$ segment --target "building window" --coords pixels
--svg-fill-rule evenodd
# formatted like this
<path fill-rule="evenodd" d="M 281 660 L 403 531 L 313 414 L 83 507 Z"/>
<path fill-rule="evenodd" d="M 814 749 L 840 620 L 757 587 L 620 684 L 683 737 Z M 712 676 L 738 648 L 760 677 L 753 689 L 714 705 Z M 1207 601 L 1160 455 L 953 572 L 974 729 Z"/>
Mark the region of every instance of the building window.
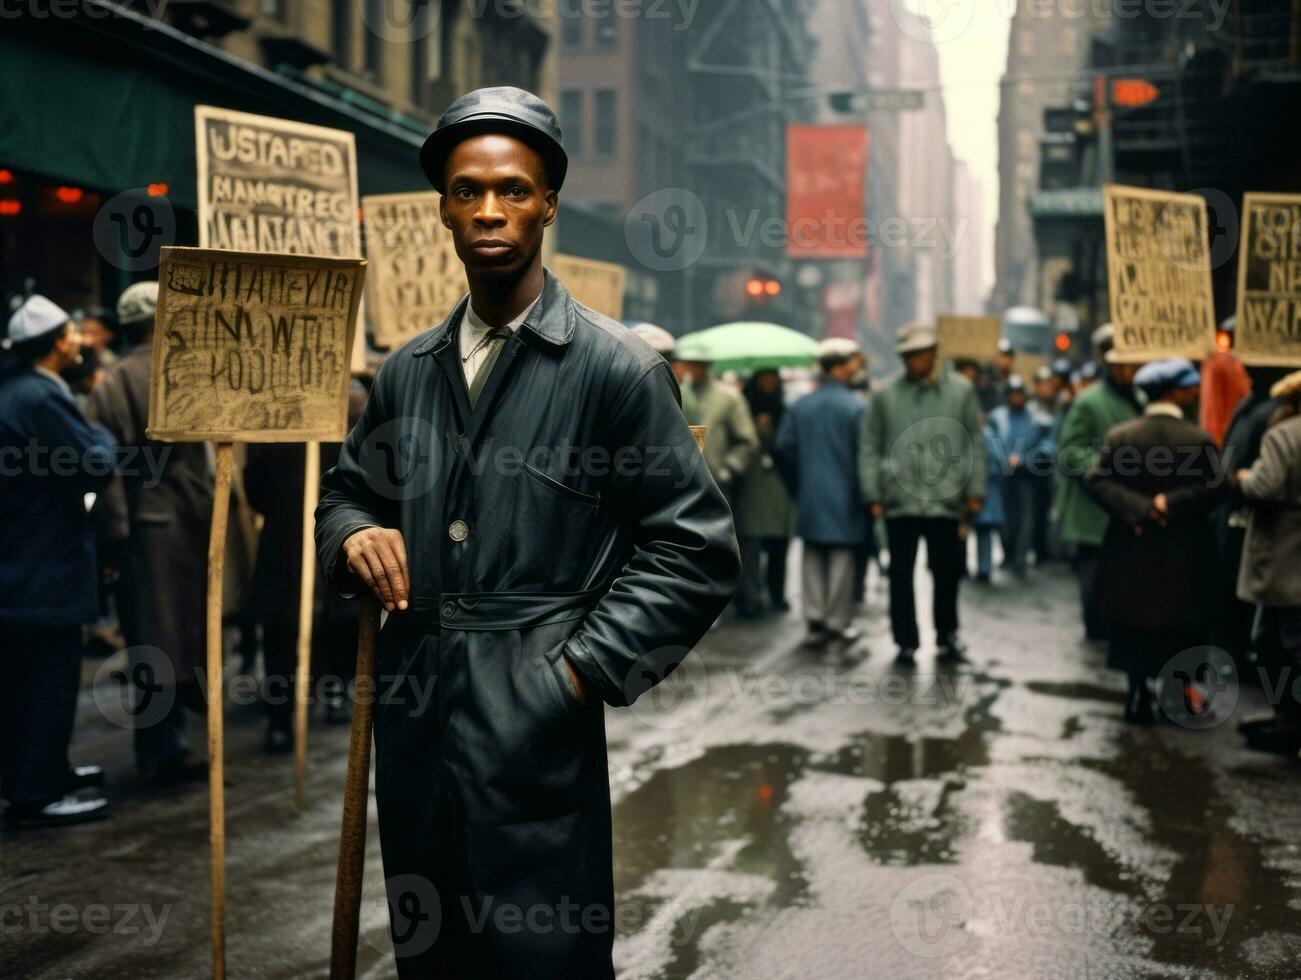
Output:
<path fill-rule="evenodd" d="M 570 50 L 579 50 L 583 48 L 585 39 L 585 25 L 580 8 L 570 9 L 562 8 L 561 16 L 562 24 L 562 43 L 564 48 Z"/>
<path fill-rule="evenodd" d="M 575 158 L 581 157 L 584 151 L 583 108 L 584 104 L 583 91 L 576 89 L 562 91 L 561 100 L 561 123 L 566 149 L 569 155 Z"/>
<path fill-rule="evenodd" d="M 366 30 L 364 34 L 364 60 L 363 67 L 365 72 L 378 79 L 381 69 L 382 47 L 382 40 L 379 33 L 374 30 Z M 374 24 L 383 24 L 386 13 L 384 0 L 361 0 L 366 4 L 367 18 L 367 23 Z"/>
<path fill-rule="evenodd" d="M 436 19 L 428 5 L 416 8 L 411 27 L 412 39 L 411 101 L 418 106 L 429 109 L 432 99 L 432 83 L 441 79 L 441 40 Z"/>
<path fill-rule="evenodd" d="M 617 149 L 617 93 L 613 90 L 598 90 L 595 95 L 595 134 L 594 149 L 596 154 L 602 156 L 614 156 Z"/>
<path fill-rule="evenodd" d="M 335 62 L 345 69 L 352 67 L 352 27 L 353 5 L 352 0 L 334 0 L 331 7 L 332 25 L 331 35 L 332 41 L 332 50 Z"/>
<path fill-rule="evenodd" d="M 596 23 L 596 43 L 598 47 L 607 49 L 616 46 L 618 38 L 618 18 L 611 13 L 607 12 L 599 17 Z"/>

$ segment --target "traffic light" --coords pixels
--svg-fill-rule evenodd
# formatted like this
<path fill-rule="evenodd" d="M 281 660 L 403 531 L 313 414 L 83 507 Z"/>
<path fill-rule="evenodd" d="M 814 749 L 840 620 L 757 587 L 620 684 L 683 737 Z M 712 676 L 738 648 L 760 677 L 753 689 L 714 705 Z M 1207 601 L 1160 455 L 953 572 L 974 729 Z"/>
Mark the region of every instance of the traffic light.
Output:
<path fill-rule="evenodd" d="M 751 277 L 746 284 L 746 292 L 751 301 L 759 303 L 766 302 L 780 296 L 783 288 L 778 280 L 765 277 Z"/>

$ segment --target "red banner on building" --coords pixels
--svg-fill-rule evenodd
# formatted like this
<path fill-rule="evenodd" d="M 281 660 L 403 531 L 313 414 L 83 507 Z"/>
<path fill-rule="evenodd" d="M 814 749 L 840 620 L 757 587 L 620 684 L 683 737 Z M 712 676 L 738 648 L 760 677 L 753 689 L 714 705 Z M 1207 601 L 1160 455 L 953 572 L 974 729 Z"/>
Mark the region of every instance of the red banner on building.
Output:
<path fill-rule="evenodd" d="M 788 128 L 787 145 L 787 256 L 795 258 L 863 258 L 867 256 L 869 232 L 866 216 L 866 188 L 868 132 L 861 126 L 811 125 L 793 125 Z"/>

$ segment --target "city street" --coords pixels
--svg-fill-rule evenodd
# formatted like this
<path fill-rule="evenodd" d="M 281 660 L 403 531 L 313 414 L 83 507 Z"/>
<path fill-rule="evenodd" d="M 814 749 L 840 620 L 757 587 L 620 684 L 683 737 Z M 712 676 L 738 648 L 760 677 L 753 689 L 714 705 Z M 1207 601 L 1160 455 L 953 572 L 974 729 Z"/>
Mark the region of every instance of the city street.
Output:
<path fill-rule="evenodd" d="M 1123 679 L 1102 669 L 1103 653 L 1079 643 L 1074 582 L 1059 565 L 1023 584 L 965 585 L 962 602 L 971 665 L 936 674 L 928 648 L 911 674 L 892 668 L 884 592 L 872 577 L 856 667 L 833 667 L 799 646 L 803 630 L 797 613 L 744 623 L 725 617 L 678 675 L 630 710 L 608 710 L 617 893 L 615 962 L 621 978 L 758 978 L 1097 977 L 1295 978 L 1301 950 L 1301 772 L 1287 759 L 1246 751 L 1235 724 L 1266 707 L 1258 687 L 1227 683 L 1212 710 L 1238 699 L 1234 715 L 1203 731 L 1122 723 Z M 5 977 L 194 978 L 209 972 L 206 788 L 145 792 L 131 770 L 130 733 L 109 723 L 84 692 L 72 760 L 106 764 L 115 812 L 107 822 L 55 831 L 6 832 L 0 852 L 0 939 Z M 347 728 L 312 727 L 308 810 L 294 813 L 292 757 L 263 756 L 261 711 L 238 705 L 227 713 L 228 955 L 231 977 L 320 977 L 326 975 Z M 359 976 L 393 976 L 373 806 Z"/>

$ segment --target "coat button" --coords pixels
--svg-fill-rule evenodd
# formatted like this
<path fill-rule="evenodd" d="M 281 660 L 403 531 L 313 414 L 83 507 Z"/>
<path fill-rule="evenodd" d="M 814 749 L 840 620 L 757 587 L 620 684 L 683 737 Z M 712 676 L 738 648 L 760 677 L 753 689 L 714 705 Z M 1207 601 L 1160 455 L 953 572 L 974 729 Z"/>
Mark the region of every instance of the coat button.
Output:
<path fill-rule="evenodd" d="M 455 520 L 449 527 L 449 537 L 456 542 L 462 542 L 468 537 L 469 529 L 468 525 L 463 520 Z"/>
<path fill-rule="evenodd" d="M 441 613 L 444 619 L 452 619 L 456 611 L 456 606 L 454 602 L 448 601 L 443 603 L 441 609 Z"/>

